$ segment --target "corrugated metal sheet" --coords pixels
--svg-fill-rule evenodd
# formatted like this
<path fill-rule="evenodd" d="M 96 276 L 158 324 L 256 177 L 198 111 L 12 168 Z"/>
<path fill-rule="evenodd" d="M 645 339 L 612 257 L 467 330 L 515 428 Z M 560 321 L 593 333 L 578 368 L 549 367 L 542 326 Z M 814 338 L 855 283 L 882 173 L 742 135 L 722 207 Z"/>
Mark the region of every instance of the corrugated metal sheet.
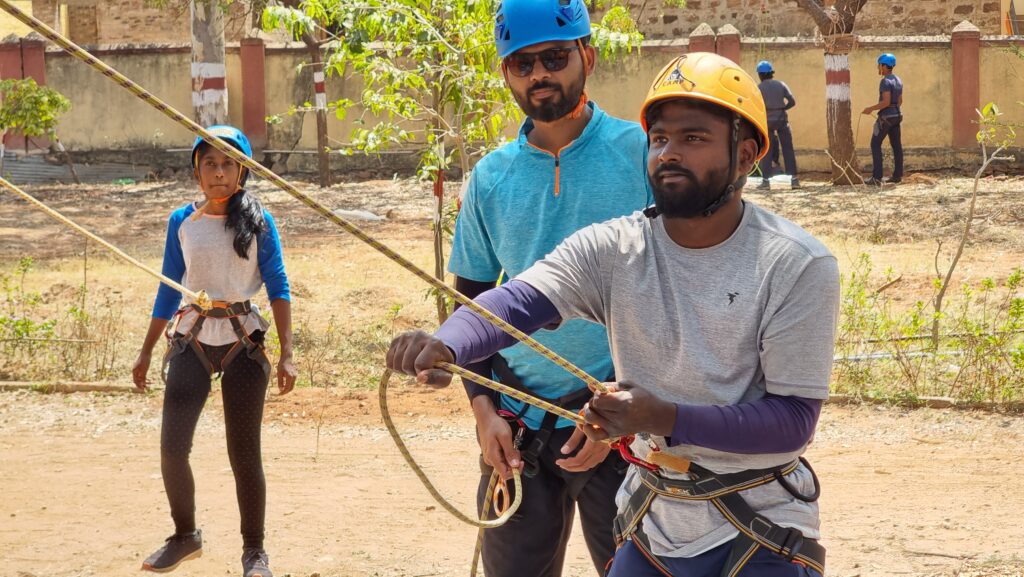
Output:
<path fill-rule="evenodd" d="M 3 175 L 14 184 L 39 184 L 59 182 L 70 183 L 74 181 L 66 164 L 50 164 L 41 154 L 19 155 L 9 152 L 4 155 Z M 126 178 L 138 181 L 144 179 L 150 171 L 149 167 L 122 163 L 82 164 L 75 163 L 75 170 L 83 182 L 92 183 L 110 183 L 116 180 Z"/>

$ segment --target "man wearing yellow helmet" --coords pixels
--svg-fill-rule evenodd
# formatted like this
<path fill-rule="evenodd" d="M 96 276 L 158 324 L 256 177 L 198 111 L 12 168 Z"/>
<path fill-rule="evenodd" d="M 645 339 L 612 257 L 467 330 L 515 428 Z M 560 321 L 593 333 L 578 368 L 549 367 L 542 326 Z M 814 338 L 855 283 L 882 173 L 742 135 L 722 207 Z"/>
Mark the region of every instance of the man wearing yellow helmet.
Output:
<path fill-rule="evenodd" d="M 767 150 L 765 107 L 755 81 L 733 62 L 713 53 L 694 53 L 674 59 L 657 77 L 641 110 L 641 122 L 649 137 L 648 175 L 656 203 L 652 209 L 585 228 L 564 241 L 553 252 L 503 286 L 480 295 L 478 302 L 527 333 L 579 317 L 607 326 L 617 382 L 609 384 L 612 392 L 595 395 L 584 409 L 586 435 L 595 441 L 635 434 L 632 451 L 651 466 L 632 465 L 617 496 L 616 538 L 619 545 L 609 577 L 676 575 L 818 576 L 824 572 L 824 549 L 819 545 L 818 482 L 802 455 L 812 437 L 830 377 L 839 297 L 838 265 L 826 247 L 798 226 L 741 198 L 747 174 Z M 395 338 L 388 353 L 388 366 L 437 385 L 446 385 L 451 376 L 431 368 L 440 360 L 466 365 L 511 344 L 511 339 L 472 312 L 461 308 L 434 335 L 413 331 Z M 650 464 L 652 453 L 666 453 L 690 465 L 671 469 Z"/>

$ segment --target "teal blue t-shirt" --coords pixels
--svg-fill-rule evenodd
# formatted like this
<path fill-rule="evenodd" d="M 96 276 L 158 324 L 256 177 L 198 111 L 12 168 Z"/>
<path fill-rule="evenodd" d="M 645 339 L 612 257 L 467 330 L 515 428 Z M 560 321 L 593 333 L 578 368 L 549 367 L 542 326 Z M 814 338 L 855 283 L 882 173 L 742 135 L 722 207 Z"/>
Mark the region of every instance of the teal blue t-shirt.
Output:
<path fill-rule="evenodd" d="M 639 124 L 608 116 L 592 101 L 593 115 L 580 137 L 554 155 L 527 143 L 527 135 L 534 125 L 529 118 L 523 123 L 517 139 L 485 156 L 475 167 L 465 190 L 455 232 L 448 270 L 459 277 L 482 282 L 514 277 L 551 252 L 561 241 L 583 227 L 639 211 L 654 203 L 646 171 L 647 138 Z M 597 379 L 606 380 L 614 374 L 605 327 L 585 320 L 570 320 L 554 331 L 540 330 L 532 336 Z M 580 380 L 520 343 L 501 352 L 516 376 L 537 395 L 556 398 L 586 387 Z M 523 418 L 530 428 L 539 428 L 544 412 L 531 406 Z M 522 407 L 522 402 L 502 396 L 502 406 L 517 413 Z M 560 418 L 559 428 L 573 424 Z"/>

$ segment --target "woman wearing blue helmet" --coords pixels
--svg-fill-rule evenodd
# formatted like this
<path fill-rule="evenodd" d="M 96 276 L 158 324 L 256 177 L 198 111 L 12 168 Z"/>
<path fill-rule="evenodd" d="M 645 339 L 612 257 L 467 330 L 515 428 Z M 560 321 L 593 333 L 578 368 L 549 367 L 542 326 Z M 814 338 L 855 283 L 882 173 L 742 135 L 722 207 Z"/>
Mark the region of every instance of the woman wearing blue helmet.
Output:
<path fill-rule="evenodd" d="M 505 82 L 526 117 L 515 140 L 484 157 L 474 168 L 462 197 L 449 265 L 457 290 L 472 298 L 530 267 L 571 234 L 584 227 L 642 210 L 653 202 L 645 170 L 647 138 L 639 124 L 611 117 L 586 97 L 585 86 L 596 65 L 596 51 L 588 44 L 592 26 L 583 0 L 504 0 L 495 12 L 495 41 Z M 468 386 L 481 452 L 480 496 L 485 493 L 492 470 L 509 479 L 513 468 L 524 468 L 524 501 L 508 524 L 484 532 L 482 550 L 484 572 L 491 577 L 558 577 L 577 510 L 596 573 L 600 573 L 615 551 L 611 528 L 615 513 L 614 495 L 623 478 L 624 462 L 604 444 L 586 441 L 567 420 L 549 416 L 506 396 L 491 396 L 487 388 Z M 519 345 L 503 351 L 475 370 L 571 409 L 579 409 L 592 395 L 577 378 Z M 585 321 L 572 321 L 539 336 L 544 344 L 597 378 L 611 378 L 612 365 L 605 328 Z"/>
<path fill-rule="evenodd" d="M 262 414 L 271 368 L 262 343 L 269 326 L 250 299 L 265 285 L 282 349 L 277 369 L 278 386 L 282 395 L 292 389 L 297 374 L 293 362 L 289 287 L 274 220 L 257 199 L 244 189 L 249 170 L 199 137 L 192 147 L 191 166 L 203 198 L 176 210 L 170 215 L 162 274 L 195 291 L 205 290 L 214 303 L 209 310 L 190 302 L 179 309 L 181 294 L 162 284 L 158 291 L 149 328 L 132 373 L 135 386 L 145 391 L 153 348 L 170 323 L 168 349 L 161 372 L 166 381 L 161 426 L 161 471 L 176 532 L 141 565 L 145 571 L 166 572 L 202 554 L 202 536 L 195 519 L 195 486 L 189 459 L 197 422 L 211 389 L 211 375 L 220 373 L 229 461 L 235 478 L 243 541 L 242 565 L 245 577 L 272 577 L 268 557 L 263 547 L 266 493 L 260 446 Z M 231 126 L 212 126 L 207 131 L 250 157 L 253 151 L 245 134 Z"/>
<path fill-rule="evenodd" d="M 894 184 L 901 182 L 904 169 L 903 162 L 904 155 L 901 137 L 903 86 L 902 80 L 892 72 L 896 64 L 895 54 L 884 53 L 877 60 L 878 72 L 882 77 L 879 89 L 879 103 L 864 109 L 862 113 L 868 115 L 875 111 L 879 111 L 873 130 L 871 142 L 872 158 L 872 177 L 865 182 L 870 185 L 881 186 L 883 182 L 882 143 L 887 137 L 893 150 L 894 166 L 892 177 L 887 181 Z"/>

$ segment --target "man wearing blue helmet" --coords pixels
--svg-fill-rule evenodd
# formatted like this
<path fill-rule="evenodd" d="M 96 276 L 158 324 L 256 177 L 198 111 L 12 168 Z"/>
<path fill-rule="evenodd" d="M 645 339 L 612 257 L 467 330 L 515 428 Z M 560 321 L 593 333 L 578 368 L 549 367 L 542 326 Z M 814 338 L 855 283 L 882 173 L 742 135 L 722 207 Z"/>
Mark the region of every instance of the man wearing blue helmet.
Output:
<path fill-rule="evenodd" d="M 213 301 L 210 309 L 190 301 L 180 308 L 181 294 L 161 283 L 158 290 L 147 335 L 132 370 L 133 381 L 140 390 L 146 390 L 153 348 L 165 331 L 170 340 L 161 375 L 166 381 L 161 426 L 161 472 L 176 532 L 141 564 L 144 571 L 167 572 L 202 554 L 202 534 L 195 521 L 195 486 L 189 458 L 198 419 L 211 390 L 211 376 L 220 373 L 228 454 L 236 486 L 243 542 L 242 564 L 244 577 L 272 577 L 263 543 L 267 493 L 260 448 L 262 413 L 272 367 L 262 345 L 269 325 L 251 299 L 265 285 L 280 343 L 276 382 L 282 395 L 293 389 L 297 373 L 292 360 L 290 293 L 274 219 L 244 187 L 249 170 L 200 137 L 193 145 L 190 165 L 203 197 L 174 211 L 169 218 L 162 273 L 193 291 L 205 291 Z M 253 151 L 246 136 L 234 126 L 211 126 L 206 131 L 250 157 Z"/>
<path fill-rule="evenodd" d="M 591 30 L 587 8 L 582 0 L 504 0 L 495 14 L 495 39 L 505 81 L 526 117 L 514 141 L 485 156 L 475 167 L 464 192 L 449 265 L 458 290 L 472 298 L 529 268 L 579 228 L 644 209 L 653 202 L 645 171 L 647 139 L 640 125 L 611 117 L 586 97 L 585 82 L 595 69 L 596 52 L 589 44 Z M 560 575 L 577 504 L 593 564 L 599 573 L 615 551 L 611 525 L 616 511 L 614 496 L 623 476 L 625 464 L 606 444 L 590 442 L 568 422 L 471 384 L 467 387 L 476 421 L 481 454 L 480 498 L 482 503 L 492 469 L 508 480 L 514 468 L 524 468 L 524 500 L 518 512 L 507 525 L 484 532 L 483 557 L 485 572 L 489 577 L 528 575 L 542 577 Z M 508 348 L 477 371 L 571 409 L 580 409 L 591 395 L 582 382 L 523 346 Z M 571 321 L 552 331 L 540 331 L 537 339 L 595 377 L 606 380 L 612 378 L 612 365 L 605 328 L 588 321 Z"/>
<path fill-rule="evenodd" d="M 894 184 L 901 182 L 904 168 L 903 163 L 903 148 L 901 140 L 901 127 L 902 117 L 901 108 L 903 100 L 903 84 L 900 78 L 892 72 L 896 62 L 896 56 L 890 53 L 884 53 L 878 59 L 878 72 L 882 77 L 879 89 L 879 101 L 876 105 L 865 108 L 862 113 L 868 115 L 875 111 L 879 111 L 873 130 L 871 142 L 872 158 L 872 177 L 865 183 L 879 187 L 883 182 L 882 142 L 888 137 L 893 152 L 894 166 L 892 177 L 887 181 Z"/>
<path fill-rule="evenodd" d="M 765 60 L 757 64 L 757 72 L 761 82 L 758 87 L 765 101 L 770 138 L 770 152 L 758 163 L 762 176 L 762 188 L 768 188 L 768 179 L 773 176 L 773 160 L 777 160 L 781 149 L 786 174 L 792 175 L 792 187 L 798 187 L 797 169 L 790 125 L 787 111 L 795 106 L 796 102 L 789 87 L 782 81 L 774 79 L 775 70 L 770 62 Z"/>

